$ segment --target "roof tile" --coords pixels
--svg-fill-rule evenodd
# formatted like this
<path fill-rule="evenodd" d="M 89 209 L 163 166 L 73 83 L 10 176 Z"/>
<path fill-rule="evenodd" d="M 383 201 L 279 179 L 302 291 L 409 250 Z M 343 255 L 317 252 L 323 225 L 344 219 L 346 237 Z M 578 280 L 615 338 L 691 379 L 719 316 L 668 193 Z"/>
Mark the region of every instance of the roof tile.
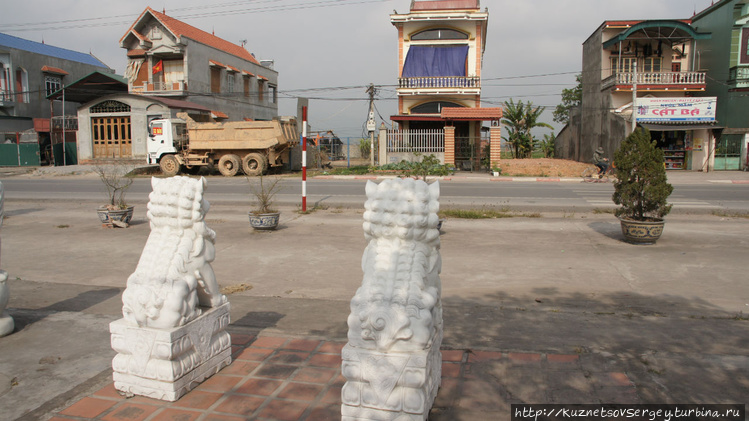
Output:
<path fill-rule="evenodd" d="M 160 13 L 148 7 L 147 10 L 167 28 L 171 32 L 177 37 L 185 37 L 212 47 L 257 64 L 260 64 L 251 53 L 241 46 L 232 43 L 215 36 L 162 13 Z"/>

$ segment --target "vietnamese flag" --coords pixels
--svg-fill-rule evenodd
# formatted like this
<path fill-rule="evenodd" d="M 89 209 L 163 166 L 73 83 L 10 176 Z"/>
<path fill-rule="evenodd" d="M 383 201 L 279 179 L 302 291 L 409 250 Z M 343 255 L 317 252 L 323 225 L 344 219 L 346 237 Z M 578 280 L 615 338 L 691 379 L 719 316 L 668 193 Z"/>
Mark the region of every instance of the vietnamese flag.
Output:
<path fill-rule="evenodd" d="M 161 59 L 157 64 L 153 66 L 152 71 L 153 74 L 155 74 L 162 71 L 163 69 L 163 63 Z"/>

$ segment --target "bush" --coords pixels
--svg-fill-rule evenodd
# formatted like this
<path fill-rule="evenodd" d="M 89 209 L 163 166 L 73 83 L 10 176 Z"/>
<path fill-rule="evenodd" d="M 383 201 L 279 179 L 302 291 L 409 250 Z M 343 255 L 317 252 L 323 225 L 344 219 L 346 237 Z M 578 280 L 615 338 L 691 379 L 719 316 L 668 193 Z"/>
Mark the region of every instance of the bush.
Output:
<path fill-rule="evenodd" d="M 612 198 L 615 204 L 622 206 L 616 211 L 616 216 L 639 221 L 651 220 L 657 218 L 662 218 L 670 212 L 672 205 L 667 204 L 667 199 L 674 189 L 667 181 L 663 151 L 656 147 L 656 142 L 651 140 L 649 130 L 639 128 L 626 138 L 614 155 L 614 161 L 617 180 L 614 185 L 615 191 Z"/>

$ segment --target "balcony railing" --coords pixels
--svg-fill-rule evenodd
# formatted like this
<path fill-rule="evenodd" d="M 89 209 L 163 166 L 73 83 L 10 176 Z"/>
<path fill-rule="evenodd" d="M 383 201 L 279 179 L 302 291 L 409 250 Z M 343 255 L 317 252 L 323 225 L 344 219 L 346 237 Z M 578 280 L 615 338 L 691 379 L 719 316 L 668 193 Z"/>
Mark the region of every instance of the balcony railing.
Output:
<path fill-rule="evenodd" d="M 52 129 L 56 131 L 60 131 L 64 129 L 67 131 L 78 131 L 78 120 L 77 116 L 52 116 Z"/>
<path fill-rule="evenodd" d="M 639 85 L 645 86 L 650 85 L 673 85 L 677 86 L 694 85 L 705 85 L 706 81 L 706 76 L 705 72 L 646 72 L 642 73 L 638 72 L 635 79 L 634 73 L 617 73 L 603 80 L 603 89 L 618 85 L 631 85 L 635 82 Z"/>
<path fill-rule="evenodd" d="M 5 105 L 12 105 L 14 101 L 14 96 L 12 92 L 7 90 L 0 90 L 0 104 Z"/>
<path fill-rule="evenodd" d="M 132 85 L 131 92 L 140 93 L 157 93 L 164 94 L 181 95 L 186 89 L 186 84 L 184 81 L 170 82 L 148 82 L 144 81 L 141 85 Z"/>
<path fill-rule="evenodd" d="M 729 69 L 729 73 L 728 84 L 735 84 L 737 88 L 749 87 L 749 66 L 736 66 Z"/>
<path fill-rule="evenodd" d="M 480 77 L 446 76 L 440 77 L 419 77 L 399 78 L 399 89 L 429 89 L 434 88 L 438 89 L 443 88 L 480 88 Z"/>

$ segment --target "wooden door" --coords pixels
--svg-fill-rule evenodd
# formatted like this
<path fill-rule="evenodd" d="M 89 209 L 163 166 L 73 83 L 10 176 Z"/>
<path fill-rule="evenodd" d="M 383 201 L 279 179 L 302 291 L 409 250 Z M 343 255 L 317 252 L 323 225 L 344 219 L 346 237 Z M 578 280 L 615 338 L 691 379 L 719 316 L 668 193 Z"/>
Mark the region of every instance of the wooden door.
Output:
<path fill-rule="evenodd" d="M 122 117 L 93 117 L 91 120 L 92 124 L 93 154 L 93 158 L 113 158 L 132 157 L 132 151 L 131 127 L 129 115 Z"/>

